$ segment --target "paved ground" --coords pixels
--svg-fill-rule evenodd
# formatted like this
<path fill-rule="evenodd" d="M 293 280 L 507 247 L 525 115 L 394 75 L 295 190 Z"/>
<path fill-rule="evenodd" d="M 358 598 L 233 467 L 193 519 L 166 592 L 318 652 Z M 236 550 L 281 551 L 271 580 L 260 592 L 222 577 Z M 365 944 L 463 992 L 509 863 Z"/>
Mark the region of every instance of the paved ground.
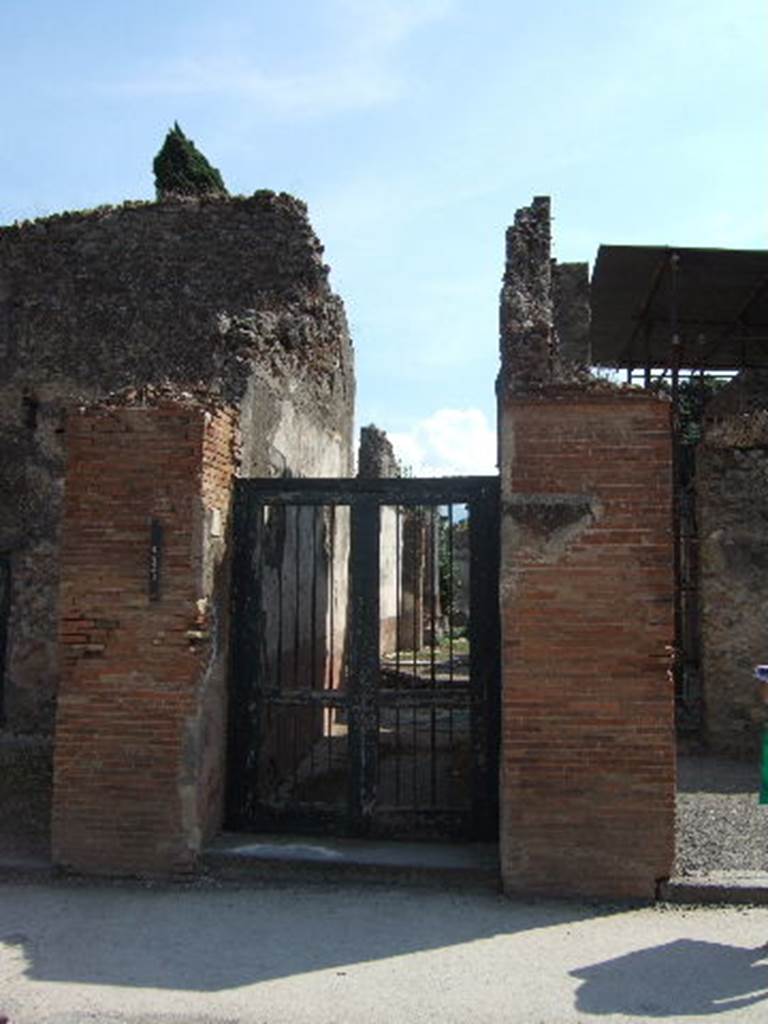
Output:
<path fill-rule="evenodd" d="M 15 1024 L 191 1024 L 237 1022 L 244 1024 L 418 1024 L 422 1022 L 495 1024 L 560 1024 L 604 1020 L 612 1022 L 684 1021 L 763 1022 L 768 1012 L 768 912 L 767 908 L 618 908 L 512 902 L 492 893 L 353 886 L 301 885 L 246 888 L 224 885 L 181 888 L 80 884 L 0 883 L 0 1010 Z"/>
<path fill-rule="evenodd" d="M 768 907 L 658 907 L 631 910 L 560 903 L 513 903 L 486 891 L 467 891 L 468 879 L 444 878 L 441 888 L 295 882 L 249 887 L 208 881 L 182 888 L 56 882 L 27 871 L 26 881 L 0 881 L 0 1011 L 14 1024 L 283 1024 L 465 1022 L 518 1024 L 567 1024 L 584 1021 L 755 1021 L 768 1020 Z M 678 818 L 681 872 L 764 870 L 768 864 L 768 810 L 757 806 L 753 766 L 695 758 L 681 760 Z M 45 759 L 25 750 L 26 774 L 0 771 L 0 866 L 19 863 L 30 869 L 47 864 L 47 805 L 37 778 L 46 775 Z"/>

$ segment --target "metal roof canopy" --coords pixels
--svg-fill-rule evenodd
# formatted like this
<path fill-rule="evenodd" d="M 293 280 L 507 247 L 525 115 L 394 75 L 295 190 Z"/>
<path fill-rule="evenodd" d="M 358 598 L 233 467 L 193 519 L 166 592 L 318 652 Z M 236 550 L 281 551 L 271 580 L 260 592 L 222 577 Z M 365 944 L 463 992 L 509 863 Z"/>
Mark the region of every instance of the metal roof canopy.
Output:
<path fill-rule="evenodd" d="M 591 327 L 591 363 L 626 368 L 648 367 L 729 370 L 744 367 L 768 367 L 768 250 L 709 249 L 661 246 L 622 246 L 604 245 L 599 248 L 591 283 L 592 322 Z"/>

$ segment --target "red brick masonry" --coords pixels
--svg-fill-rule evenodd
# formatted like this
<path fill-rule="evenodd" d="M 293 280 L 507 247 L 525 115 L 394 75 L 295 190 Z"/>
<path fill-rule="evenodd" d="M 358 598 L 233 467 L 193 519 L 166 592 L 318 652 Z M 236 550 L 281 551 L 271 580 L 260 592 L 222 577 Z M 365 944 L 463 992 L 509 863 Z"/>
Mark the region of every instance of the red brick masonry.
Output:
<path fill-rule="evenodd" d="M 56 728 L 53 828 L 54 862 L 76 870 L 139 873 L 179 872 L 193 869 L 203 838 L 217 826 L 220 814 L 224 748 L 224 642 L 222 562 L 235 454 L 235 422 L 228 412 L 209 413 L 197 407 L 172 406 L 155 408 L 99 408 L 70 414 L 67 430 L 68 464 L 63 525 L 60 597 L 60 685 Z M 150 523 L 155 518 L 164 529 L 158 597 L 152 600 L 149 583 Z"/>
<path fill-rule="evenodd" d="M 503 711 L 501 861 L 506 890 L 606 897 L 653 897 L 657 879 L 669 875 L 674 857 L 675 752 L 672 685 L 667 676 L 667 647 L 673 640 L 673 555 L 671 531 L 671 446 L 668 404 L 646 394 L 549 389 L 539 397 L 510 397 L 501 406 Z"/>

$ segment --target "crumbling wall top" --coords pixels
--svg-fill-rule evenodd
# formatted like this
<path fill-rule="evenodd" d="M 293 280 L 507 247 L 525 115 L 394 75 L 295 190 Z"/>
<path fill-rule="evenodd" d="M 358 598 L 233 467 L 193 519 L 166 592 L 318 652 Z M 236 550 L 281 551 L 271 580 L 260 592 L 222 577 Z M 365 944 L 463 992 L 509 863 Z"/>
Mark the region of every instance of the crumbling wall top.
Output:
<path fill-rule="evenodd" d="M 322 246 L 311 228 L 304 203 L 289 195 L 263 191 L 248 197 L 209 196 L 126 204 L 75 213 L 66 213 L 0 228 L 0 378 L 26 381 L 67 380 L 88 395 L 124 388 L 171 382 L 184 387 L 201 386 L 219 391 L 229 402 L 238 399 L 256 362 L 267 374 L 303 374 L 310 386 L 326 386 L 340 376 L 351 379 L 351 349 L 342 304 L 331 292 Z"/>
<path fill-rule="evenodd" d="M 524 390 L 551 382 L 556 358 L 552 291 L 550 198 L 536 196 L 531 205 L 517 210 L 514 222 L 506 231 L 506 259 L 500 303 L 500 339 L 501 371 L 507 385 L 514 390 Z"/>
<path fill-rule="evenodd" d="M 594 376 L 590 369 L 590 283 L 587 263 L 559 263 L 552 258 L 551 207 L 549 196 L 537 196 L 530 205 L 517 210 L 513 223 L 506 231 L 506 260 L 500 299 L 500 348 L 501 366 L 498 384 L 498 396 L 557 396 L 565 388 L 572 397 L 576 392 L 601 393 L 626 389 L 622 385 Z"/>
<path fill-rule="evenodd" d="M 400 476 L 400 467 L 392 445 L 385 432 L 371 424 L 361 428 L 358 463 L 358 477 L 365 479 L 395 478 Z"/>
<path fill-rule="evenodd" d="M 554 323 L 561 363 L 576 367 L 587 367 L 591 361 L 589 337 L 591 317 L 589 267 L 587 262 L 560 263 L 552 261 L 552 279 Z"/>

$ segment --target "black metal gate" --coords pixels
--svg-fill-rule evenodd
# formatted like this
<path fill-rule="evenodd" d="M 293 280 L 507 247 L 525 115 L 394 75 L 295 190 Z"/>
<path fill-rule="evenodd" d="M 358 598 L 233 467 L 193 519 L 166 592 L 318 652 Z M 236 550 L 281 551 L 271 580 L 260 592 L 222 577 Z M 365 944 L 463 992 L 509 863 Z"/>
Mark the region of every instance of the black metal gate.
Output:
<path fill-rule="evenodd" d="M 240 480 L 236 486 L 227 826 L 234 829 L 423 838 L 449 837 L 492 838 L 497 832 L 499 717 L 498 525 L 499 489 L 496 477 L 360 480 Z"/>

